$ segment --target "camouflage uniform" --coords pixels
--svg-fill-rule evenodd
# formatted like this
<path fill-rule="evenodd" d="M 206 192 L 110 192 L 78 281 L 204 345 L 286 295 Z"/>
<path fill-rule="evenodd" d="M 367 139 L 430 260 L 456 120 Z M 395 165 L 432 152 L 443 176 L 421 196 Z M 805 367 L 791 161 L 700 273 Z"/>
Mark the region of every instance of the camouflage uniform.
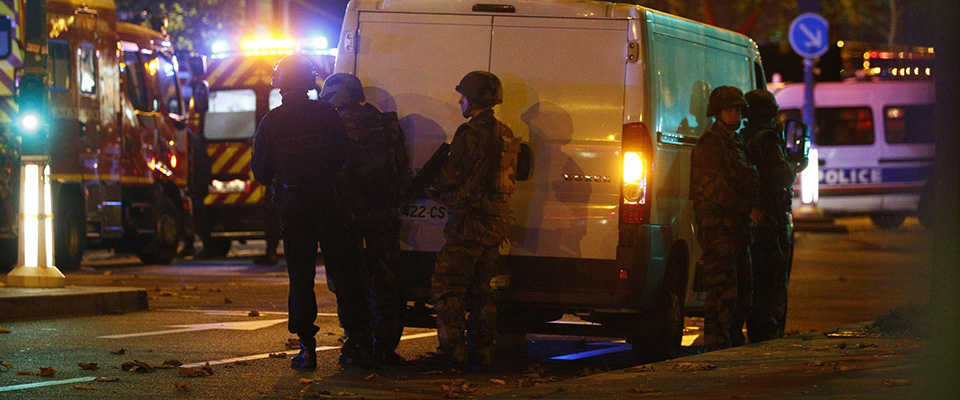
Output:
<path fill-rule="evenodd" d="M 702 249 L 703 281 L 707 293 L 704 308 L 704 345 L 707 352 L 744 344 L 742 329 L 750 308 L 751 271 L 750 262 L 751 221 L 749 217 L 752 208 L 756 205 L 758 192 L 756 168 L 747 162 L 744 142 L 736 133 L 718 120 L 699 140 L 692 156 L 690 188 L 690 197 L 694 202 L 696 236 Z"/>
<path fill-rule="evenodd" d="M 346 126 L 350 140 L 347 153 L 347 161 L 341 176 L 342 207 L 351 219 L 348 225 L 356 237 L 357 247 L 361 248 L 371 286 L 371 297 L 373 312 L 374 351 L 379 356 L 392 355 L 399 343 L 403 328 L 401 318 L 406 303 L 401 294 L 398 280 L 402 273 L 398 235 L 400 226 L 397 208 L 402 182 L 408 167 L 408 161 L 403 134 L 393 113 L 382 113 L 370 104 L 352 104 L 339 107 L 338 111 Z"/>
<path fill-rule="evenodd" d="M 790 259 L 792 250 L 792 243 L 788 232 L 793 183 L 796 178 L 796 164 L 787 159 L 782 130 L 773 122 L 779 108 L 772 94 L 764 89 L 748 92 L 746 98 L 749 104 L 748 123 L 741 133 L 747 145 L 747 159 L 757 167 L 759 174 L 759 207 L 764 213 L 764 220 L 755 227 L 755 240 L 751 248 L 753 275 L 753 304 L 746 325 L 750 342 L 758 342 L 782 337 L 785 320 Z"/>
<path fill-rule="evenodd" d="M 516 154 L 519 150 L 519 145 L 510 129 L 495 118 L 492 109 L 487 108 L 459 127 L 451 144 L 449 158 L 432 184 L 440 190 L 446 202 L 452 205 L 452 212 L 444 231 L 446 242 L 439 254 L 431 285 L 432 299 L 436 309 L 439 344 L 437 354 L 460 363 L 468 361 L 480 365 L 492 364 L 494 338 L 496 333 L 497 310 L 490 282 L 494 274 L 499 255 L 499 246 L 505 240 L 508 223 L 509 198 L 516 181 Z M 465 319 L 463 311 L 469 312 L 469 319 Z"/>

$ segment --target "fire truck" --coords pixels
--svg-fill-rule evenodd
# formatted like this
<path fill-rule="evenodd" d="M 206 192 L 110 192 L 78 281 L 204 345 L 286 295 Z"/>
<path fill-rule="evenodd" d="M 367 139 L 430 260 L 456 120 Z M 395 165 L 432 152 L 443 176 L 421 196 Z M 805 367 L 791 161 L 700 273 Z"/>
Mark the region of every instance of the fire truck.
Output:
<path fill-rule="evenodd" d="M 48 0 L 45 4 L 46 26 L 39 28 L 23 16 L 33 7 L 43 7 L 29 0 L 3 0 L 0 7 L 14 28 L 10 57 L 0 61 L 2 80 L 0 87 L 0 167 L 0 241 L 3 247 L 0 268 L 6 269 L 16 262 L 17 221 L 21 214 L 18 203 L 19 150 L 23 129 L 18 126 L 18 84 L 22 92 L 24 54 L 43 54 L 47 65 L 40 70 L 46 90 L 44 111 L 38 116 L 46 137 L 43 147 L 51 162 L 55 266 L 67 270 L 79 268 L 85 246 L 97 245 L 121 252 L 135 252 L 144 263 L 167 263 L 175 257 L 184 218 L 189 217 L 190 205 L 183 193 L 188 181 L 188 110 L 181 94 L 177 55 L 164 34 L 141 26 L 117 21 L 116 5 L 110 0 Z M 39 29 L 47 29 L 45 48 L 32 42 L 22 49 L 26 35 Z"/>
<path fill-rule="evenodd" d="M 204 77 L 209 86 L 209 107 L 206 114 L 196 120 L 196 130 L 202 133 L 212 165 L 212 180 L 209 193 L 204 200 L 206 231 L 203 240 L 204 252 L 211 256 L 227 256 L 233 240 L 268 239 L 268 246 L 274 245 L 280 238 L 279 217 L 269 200 L 270 190 L 255 181 L 250 166 L 254 135 L 259 122 L 268 111 L 280 105 L 281 101 L 279 90 L 271 86 L 272 71 L 276 62 L 285 55 L 297 53 L 308 57 L 317 68 L 317 88 L 332 71 L 335 60 L 335 50 L 329 50 L 325 39 L 320 37 L 300 40 L 285 38 L 265 38 L 249 39 L 238 43 L 214 42 Z M 316 99 L 316 91 L 311 91 L 311 97 Z"/>

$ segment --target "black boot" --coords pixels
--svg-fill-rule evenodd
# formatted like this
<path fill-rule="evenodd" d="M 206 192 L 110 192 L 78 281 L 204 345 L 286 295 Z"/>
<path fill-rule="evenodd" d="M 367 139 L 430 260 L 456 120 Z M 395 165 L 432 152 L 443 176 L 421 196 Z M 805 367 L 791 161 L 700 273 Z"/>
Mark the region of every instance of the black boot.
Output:
<path fill-rule="evenodd" d="M 300 339 L 300 350 L 299 354 L 291 359 L 291 368 L 295 369 L 314 370 L 317 368 L 316 338 L 312 337 L 306 338 L 302 337 Z"/>
<path fill-rule="evenodd" d="M 348 337 L 345 341 L 338 358 L 338 363 L 343 366 L 359 366 L 365 369 L 380 369 L 380 366 L 374 356 L 371 348 L 372 346 L 367 343 L 362 344 L 358 342 L 356 338 Z"/>

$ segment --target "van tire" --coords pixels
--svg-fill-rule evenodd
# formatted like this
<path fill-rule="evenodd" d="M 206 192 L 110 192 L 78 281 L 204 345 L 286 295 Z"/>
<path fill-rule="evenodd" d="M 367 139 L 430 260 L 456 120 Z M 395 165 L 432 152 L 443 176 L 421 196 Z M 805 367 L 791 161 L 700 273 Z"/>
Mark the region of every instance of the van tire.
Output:
<path fill-rule="evenodd" d="M 181 238 L 177 208 L 169 198 L 162 195 L 152 205 L 154 234 L 147 238 L 146 244 L 136 253 L 144 264 L 168 264 L 175 258 L 179 242 Z"/>
<path fill-rule="evenodd" d="M 681 302 L 681 298 L 675 289 L 668 288 L 659 293 L 655 308 L 648 313 L 641 314 L 634 318 L 642 319 L 635 322 L 635 326 L 639 325 L 639 332 L 635 333 L 626 340 L 632 346 L 634 355 L 638 364 L 646 364 L 676 358 L 680 355 L 684 320 Z"/>
<path fill-rule="evenodd" d="M 881 212 L 877 213 L 871 213 L 870 217 L 875 226 L 883 230 L 890 230 L 895 229 L 902 225 L 905 219 L 905 215 L 901 213 L 891 212 Z"/>
<path fill-rule="evenodd" d="M 62 197 L 57 202 L 57 208 L 54 220 L 54 245 L 55 265 L 58 269 L 66 271 L 78 270 L 81 265 L 86 236 L 86 225 L 85 204 L 83 198 L 77 195 L 71 195 L 69 191 L 61 190 Z"/>

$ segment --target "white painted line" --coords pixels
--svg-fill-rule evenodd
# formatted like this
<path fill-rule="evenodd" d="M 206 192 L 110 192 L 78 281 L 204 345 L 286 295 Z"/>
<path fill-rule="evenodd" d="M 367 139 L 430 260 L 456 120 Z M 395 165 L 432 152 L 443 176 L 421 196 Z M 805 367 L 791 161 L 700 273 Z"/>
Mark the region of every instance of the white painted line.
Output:
<path fill-rule="evenodd" d="M 19 390 L 36 388 L 40 387 L 60 385 L 94 381 L 97 377 L 86 377 L 82 378 L 77 378 L 40 382 L 0 387 L 0 392 L 12 391 Z"/>
<path fill-rule="evenodd" d="M 170 312 L 177 312 L 200 313 L 212 316 L 249 316 L 250 311 L 232 310 L 205 310 L 183 309 L 156 309 L 153 311 Z M 261 316 L 270 315 L 280 315 L 287 316 L 288 312 L 270 311 L 258 311 Z M 321 313 L 320 316 L 336 316 L 336 313 Z"/>
<path fill-rule="evenodd" d="M 700 335 L 701 334 L 691 334 L 689 335 L 683 335 L 682 341 L 681 345 L 685 347 L 691 346 L 694 342 Z"/>
<path fill-rule="evenodd" d="M 553 357 L 550 360 L 563 360 L 568 361 L 581 359 L 606 354 L 614 353 L 631 350 L 632 346 L 628 344 L 617 344 L 606 348 L 559 356 Z"/>
<path fill-rule="evenodd" d="M 168 327 L 176 328 L 180 328 L 167 330 L 113 335 L 101 336 L 97 338 L 112 339 L 120 339 L 125 338 L 158 335 L 179 333 L 208 330 L 255 330 L 275 325 L 287 321 L 287 319 L 275 319 L 271 320 L 256 320 L 232 322 L 186 325 L 173 325 Z"/>
<path fill-rule="evenodd" d="M 558 320 L 549 322 L 551 324 L 558 324 L 573 325 L 594 326 L 598 326 L 602 325 L 602 324 L 585 321 L 579 321 L 561 320 Z"/>
<path fill-rule="evenodd" d="M 206 365 L 214 365 L 232 363 L 240 361 L 247 361 L 268 358 L 270 354 L 282 353 L 286 353 L 289 351 L 280 351 L 278 352 L 268 353 L 218 360 L 181 365 L 182 368 L 194 368 Z M 436 336 L 436 331 L 429 332 L 407 335 L 402 336 L 400 340 L 408 340 L 434 336 Z M 342 346 L 320 346 L 316 348 L 317 352 L 338 349 Z"/>

